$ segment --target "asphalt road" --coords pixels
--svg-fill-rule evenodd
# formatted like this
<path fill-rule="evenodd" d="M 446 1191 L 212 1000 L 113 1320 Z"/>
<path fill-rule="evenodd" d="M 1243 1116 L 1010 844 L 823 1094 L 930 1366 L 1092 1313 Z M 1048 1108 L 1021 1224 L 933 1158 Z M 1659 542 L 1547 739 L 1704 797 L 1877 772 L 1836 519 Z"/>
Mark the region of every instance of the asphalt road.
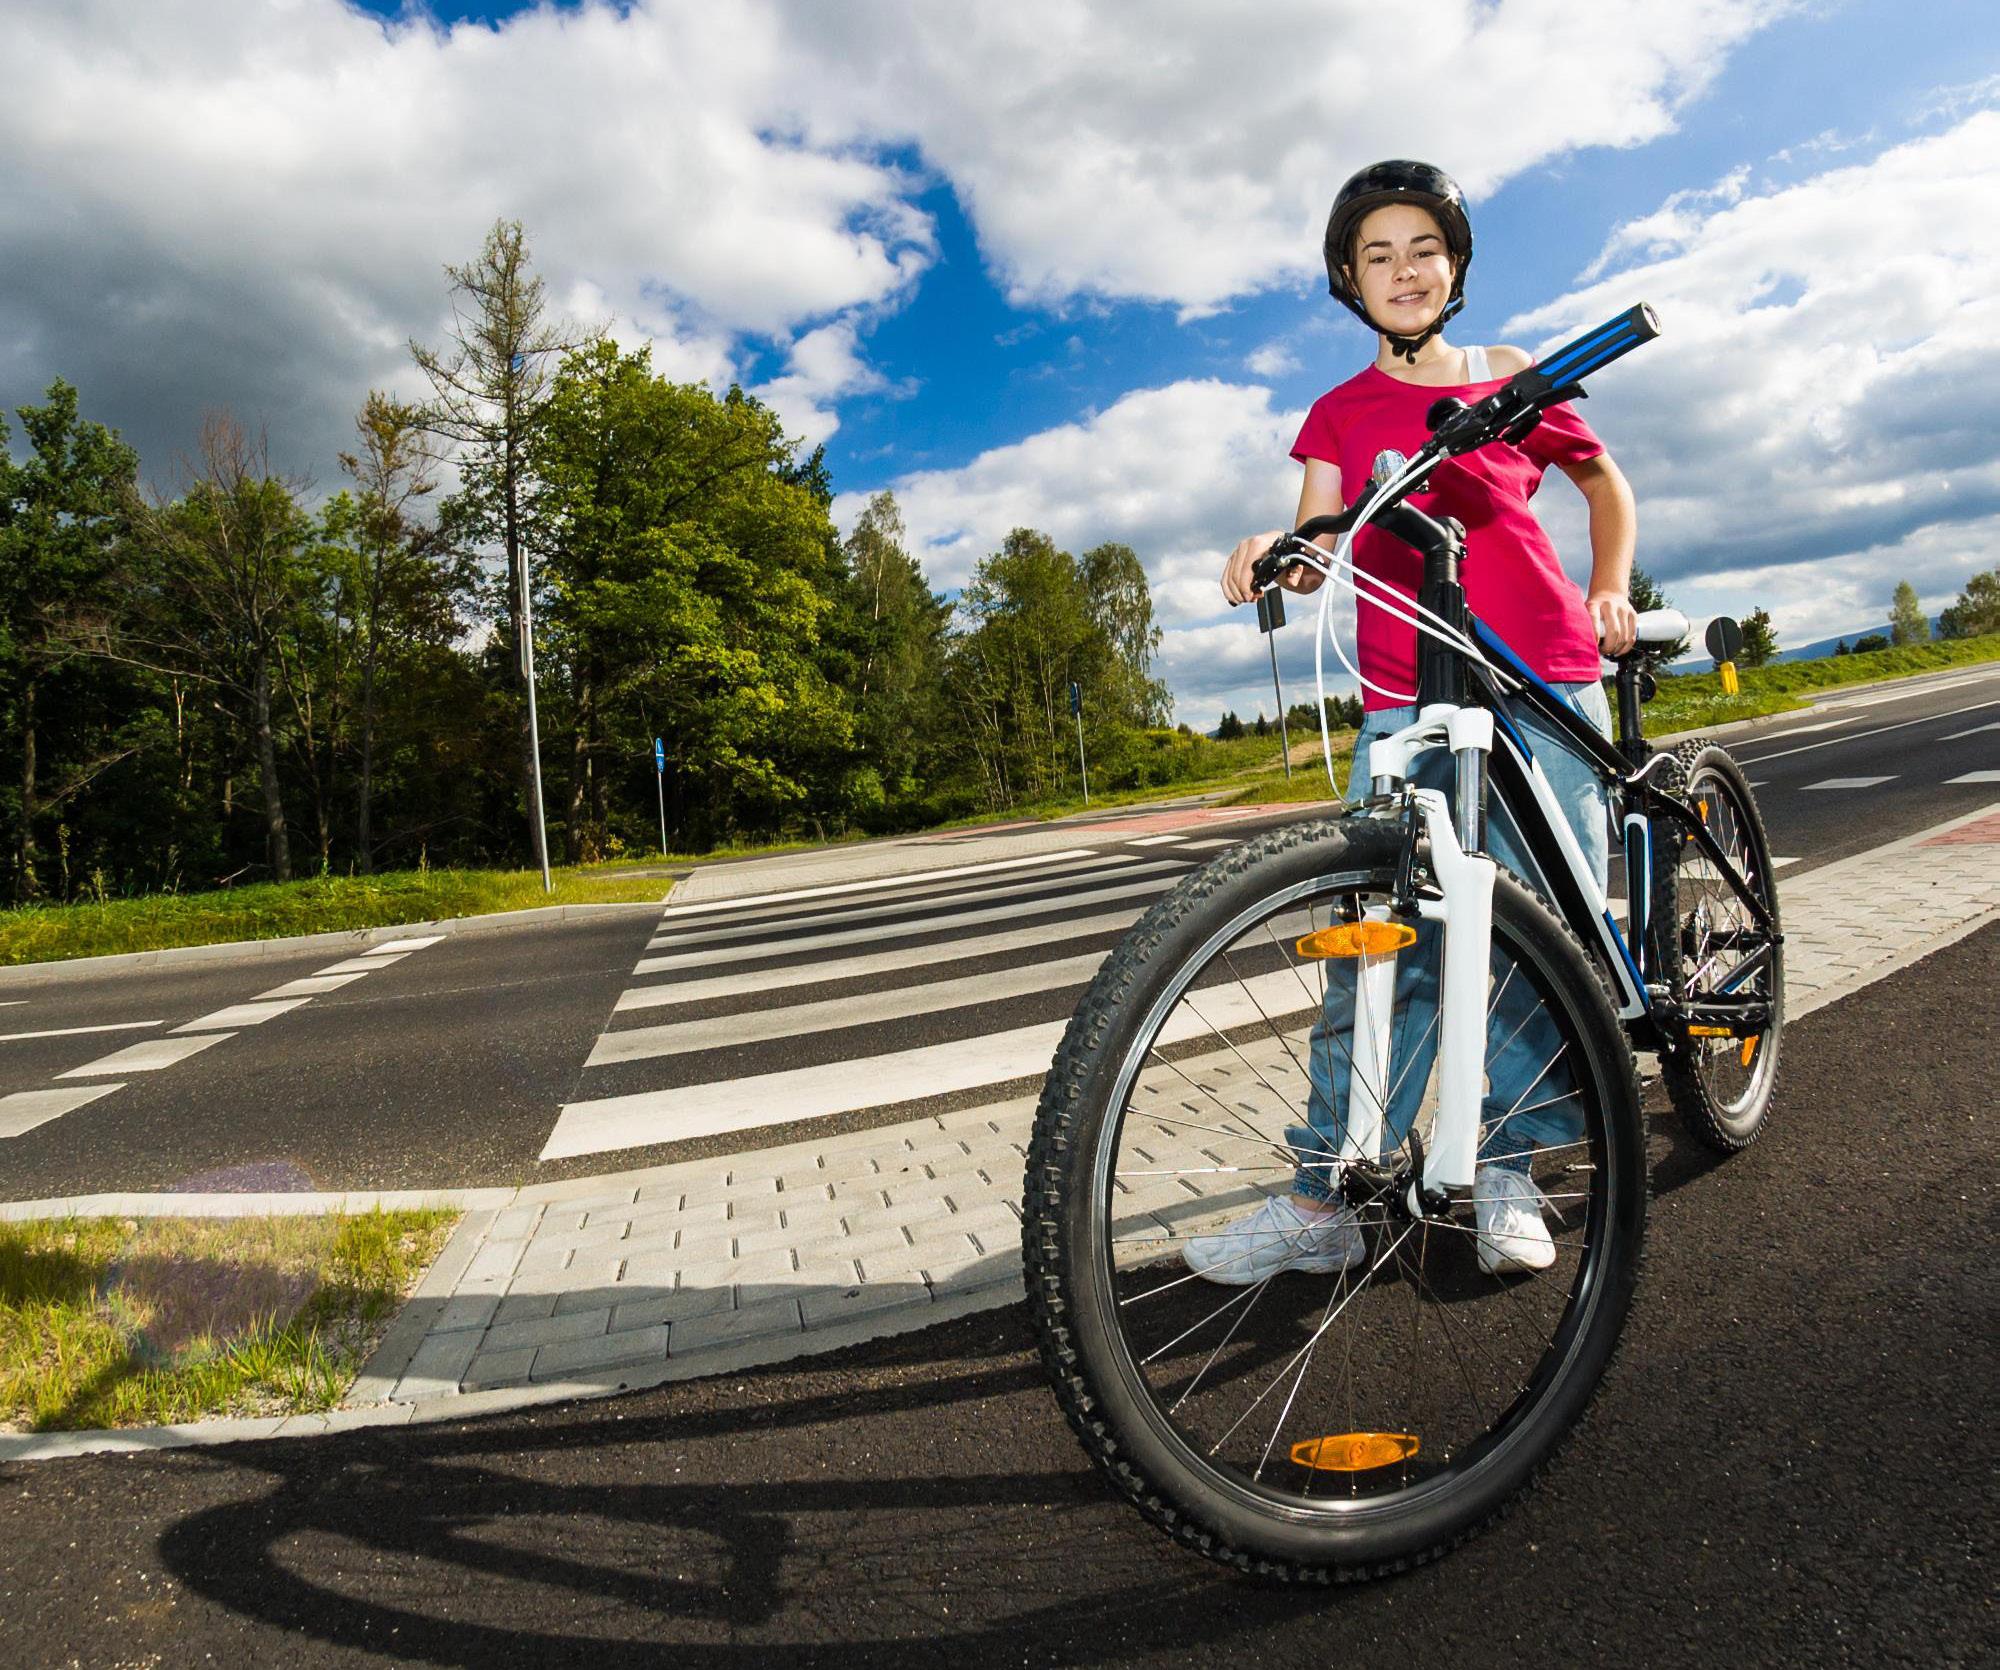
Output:
<path fill-rule="evenodd" d="M 1009 1666 L 1360 1663 L 1966 1666 L 1993 1661 L 1996 1318 L 1994 1064 L 2000 1044 L 2000 927 L 1992 927 L 1788 1028 L 1778 1102 L 1764 1142 L 1720 1163 L 1656 1121 L 1648 1269 L 1625 1344 L 1585 1425 L 1536 1494 L 1457 1554 L 1405 1578 L 1336 1593 L 1266 1591 L 1180 1552 L 1108 1494 L 1055 1412 L 1017 1308 L 809 1362 L 509 1417 L 306 1441 L 0 1467 L 0 1603 L 10 1663 L 22 1665 L 445 1664 Z"/>
<path fill-rule="evenodd" d="M 914 879 L 878 894 L 725 912 L 744 935 L 707 916 L 674 925 L 694 966 L 634 974 L 661 923 L 647 907 L 554 925 L 444 938 L 272 1016 L 211 1031 L 220 1040 L 162 1070 L 65 1077 L 116 1050 L 170 1040 L 178 1029 L 314 975 L 333 961 L 324 951 L 108 974 L 36 986 L 0 980 L 0 1095 L 115 1082 L 122 1088 L 0 1142 L 0 1199 L 193 1187 L 414 1188 L 521 1183 L 732 1151 L 910 1117 L 1031 1083 L 996 1073 L 961 1092 L 930 1096 L 897 1075 L 931 1051 L 1062 1020 L 1087 974 L 1033 988 L 1032 967 L 1101 956 L 1154 893 L 1208 853 L 1116 829 L 1121 813 L 1074 825 L 1092 860 L 941 882 Z M 1765 723 L 1726 739 L 1748 768 L 1788 877 L 2000 800 L 2000 781 L 1951 781 L 2000 769 L 2000 668 L 1975 668 L 1833 697 L 1824 712 Z M 755 1128 L 713 1132 L 669 1109 L 655 1141 L 543 1159 L 566 1104 L 669 1097 L 720 1084 L 769 1101 Z M 841 1103 L 783 1076 L 833 1073 L 857 1059 L 883 1062 L 879 1093 Z M 749 1036 L 755 1011 L 814 1002 L 853 1011 L 783 1035 Z M 638 990 L 690 981 L 668 1009 L 624 1009 Z M 618 1056 L 647 1023 L 669 1023 L 685 1035 Z M 982 998 L 941 1005 L 933 983 L 948 977 Z M 1061 929 L 1036 941 L 1009 931 L 1038 923 Z M 1014 988 L 988 997 L 977 982 L 1007 979 Z M 1207 834 L 1249 833 L 1260 819 Z"/>

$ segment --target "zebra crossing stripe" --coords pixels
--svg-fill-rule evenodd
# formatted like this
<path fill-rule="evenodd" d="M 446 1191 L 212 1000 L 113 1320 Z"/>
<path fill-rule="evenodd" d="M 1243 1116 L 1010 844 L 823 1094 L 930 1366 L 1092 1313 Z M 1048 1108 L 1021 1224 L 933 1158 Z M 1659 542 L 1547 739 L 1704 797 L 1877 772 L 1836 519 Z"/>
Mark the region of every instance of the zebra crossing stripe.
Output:
<path fill-rule="evenodd" d="M 1165 891 L 1174 878 L 1170 875 L 1070 895 L 1038 907 L 1008 904 L 941 917 L 920 918 L 899 927 L 874 923 L 839 931 L 786 938 L 777 928 L 763 942 L 739 946 L 724 946 L 643 958 L 634 968 L 635 976 L 689 968 L 708 968 L 721 963 L 776 957 L 852 944 L 877 943 L 899 931 L 912 935 L 1071 910 L 1076 906 Z"/>
<path fill-rule="evenodd" d="M 883 1055 L 704 1084 L 566 1103 L 539 1159 L 565 1159 L 820 1118 L 989 1087 L 1044 1074 L 1069 1022 L 1057 1021 Z M 1289 967 L 1241 983 L 1188 996 L 1158 1040 L 1168 1044 L 1292 1013 L 1319 1001 L 1295 968 Z"/>
<path fill-rule="evenodd" d="M 1143 905 L 1083 918 L 1063 920 L 995 934 L 816 962 L 800 962 L 775 968 L 633 987 L 623 993 L 613 1008 L 615 1013 L 674 1006 L 745 994 L 893 973 L 920 966 L 963 961 L 1120 930 L 1139 918 Z M 913 1002 L 920 998 L 923 988 L 904 988 Z"/>
<path fill-rule="evenodd" d="M 670 899 L 666 914 L 674 919 L 731 910 L 745 910 L 792 900 L 874 891 L 909 885 L 914 882 L 992 873 L 1097 856 L 1092 848 L 1077 848 L 1004 860 L 845 883 L 837 883 L 763 894 L 739 899 L 706 901 L 674 906 Z"/>
<path fill-rule="evenodd" d="M 917 989 L 901 988 L 850 997 L 707 1019 L 625 1029 L 601 1035 L 585 1065 L 592 1067 L 791 1037 L 806 1033 L 897 1021 L 918 1011 L 924 1015 L 1086 984 L 1107 953 L 1099 951 L 1060 960 L 931 983 Z"/>
<path fill-rule="evenodd" d="M 647 949 L 677 949 L 843 923 L 884 922 L 893 917 L 1046 892 L 1051 878 L 1042 878 L 1007 887 L 888 899 L 852 901 L 834 909 L 805 915 L 776 914 L 753 923 L 683 930 L 670 921 L 664 921 Z M 1156 860 L 1143 864 L 1128 856 L 1102 868 L 1076 873 L 1070 880 L 1088 881 L 1102 878 L 1122 880 L 1181 868 L 1177 860 Z"/>
<path fill-rule="evenodd" d="M 233 1036 L 234 1032 L 213 1032 L 194 1035 L 162 1038 L 131 1046 L 57 1075 L 61 1078 L 90 1077 L 135 1072 L 160 1070 Z"/>

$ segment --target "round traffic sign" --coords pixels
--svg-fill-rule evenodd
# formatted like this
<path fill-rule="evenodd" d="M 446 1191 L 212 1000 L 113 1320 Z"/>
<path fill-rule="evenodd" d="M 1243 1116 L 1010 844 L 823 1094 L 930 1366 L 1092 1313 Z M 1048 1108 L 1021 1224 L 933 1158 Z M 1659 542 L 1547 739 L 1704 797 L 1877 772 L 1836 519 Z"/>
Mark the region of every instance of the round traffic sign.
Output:
<path fill-rule="evenodd" d="M 1715 617 L 1707 626 L 1704 642 L 1711 656 L 1717 663 L 1734 661 L 1742 649 L 1743 637 L 1739 623 L 1731 617 Z"/>

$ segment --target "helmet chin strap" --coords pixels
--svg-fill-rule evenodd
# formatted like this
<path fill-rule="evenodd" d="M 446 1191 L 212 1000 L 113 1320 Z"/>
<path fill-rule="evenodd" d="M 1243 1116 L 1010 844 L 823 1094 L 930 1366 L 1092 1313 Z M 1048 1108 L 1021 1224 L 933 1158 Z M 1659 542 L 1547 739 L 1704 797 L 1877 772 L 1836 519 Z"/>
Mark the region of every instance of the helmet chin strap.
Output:
<path fill-rule="evenodd" d="M 1390 346 L 1392 353 L 1414 365 L 1418 352 L 1430 340 L 1441 332 L 1445 325 L 1464 306 L 1464 296 L 1460 294 L 1449 301 L 1436 318 L 1422 333 L 1407 337 L 1385 329 L 1370 314 L 1367 321 L 1375 327 Z"/>

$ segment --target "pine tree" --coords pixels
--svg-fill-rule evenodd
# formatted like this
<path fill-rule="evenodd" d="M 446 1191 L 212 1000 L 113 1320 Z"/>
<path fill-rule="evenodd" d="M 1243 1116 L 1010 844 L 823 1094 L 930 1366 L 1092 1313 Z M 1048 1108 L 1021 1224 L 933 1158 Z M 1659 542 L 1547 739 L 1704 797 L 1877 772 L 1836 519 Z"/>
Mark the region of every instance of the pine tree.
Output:
<path fill-rule="evenodd" d="M 1930 624 L 1920 605 L 1916 591 L 1908 580 L 1898 582 L 1894 592 L 1891 619 L 1891 642 L 1897 647 L 1930 641 Z"/>

